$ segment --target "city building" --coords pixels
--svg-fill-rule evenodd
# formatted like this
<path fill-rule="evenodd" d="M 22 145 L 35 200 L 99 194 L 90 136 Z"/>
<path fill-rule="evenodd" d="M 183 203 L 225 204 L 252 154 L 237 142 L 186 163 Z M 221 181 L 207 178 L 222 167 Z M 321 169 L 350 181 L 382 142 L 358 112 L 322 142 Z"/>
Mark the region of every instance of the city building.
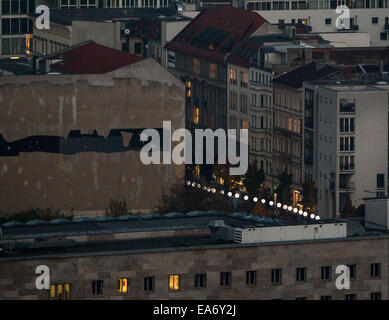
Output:
<path fill-rule="evenodd" d="M 80 218 L 72 220 L 32 221 L 25 223 L 8 222 L 1 226 L 0 251 L 0 282 L 3 288 L 0 292 L 0 299 L 39 299 L 46 300 L 89 299 L 93 300 L 106 299 L 233 299 L 340 300 L 371 300 L 388 299 L 388 245 L 389 237 L 388 228 L 387 199 L 373 199 L 366 202 L 366 219 L 375 225 L 372 229 L 367 228 L 363 219 L 355 220 L 340 219 L 322 220 L 304 218 L 298 214 L 294 222 L 249 215 L 245 213 L 193 212 L 186 214 L 172 213 L 164 215 L 152 214 L 137 216 L 126 215 L 118 218 L 101 217 L 94 219 Z M 50 289 L 36 289 L 36 269 L 38 265 L 48 266 L 50 273 Z M 336 271 L 339 265 L 348 266 L 350 273 L 350 289 L 338 290 L 334 282 L 339 276 Z"/>
<path fill-rule="evenodd" d="M 153 209 L 161 198 L 162 192 L 184 177 L 184 165 L 168 164 L 144 164 L 140 157 L 140 150 L 147 143 L 140 140 L 142 129 L 155 129 L 163 136 L 163 121 L 171 121 L 172 130 L 185 127 L 185 86 L 153 59 L 149 58 L 116 69 L 117 64 L 111 62 L 112 71 L 100 74 L 81 74 L 0 76 L 0 106 L 4 114 L 0 121 L 0 184 L 8 188 L 1 193 L 0 212 L 12 212 L 34 208 L 58 208 L 64 212 L 76 212 L 89 216 L 104 213 L 111 200 L 125 202 L 127 209 L 138 213 Z M 66 58 L 63 66 L 68 72 L 83 71 L 85 67 L 75 64 L 67 67 Z M 99 67 L 86 64 L 89 70 L 100 72 Z"/>
<path fill-rule="evenodd" d="M 334 217 L 340 215 L 344 208 L 347 194 L 349 196 L 355 209 L 363 203 L 363 198 L 372 197 L 383 197 L 387 195 L 388 177 L 388 87 L 386 82 L 355 80 L 323 80 L 304 83 L 305 125 L 305 138 L 306 144 L 305 157 L 313 160 L 313 179 L 318 190 L 318 201 L 317 212 L 326 217 Z"/>
<path fill-rule="evenodd" d="M 348 1 L 336 0 L 315 0 L 293 1 L 263 0 L 244 0 L 244 8 L 258 12 L 270 23 L 303 23 L 308 25 L 312 28 L 312 32 L 344 32 L 344 29 L 338 30 L 336 26 L 336 20 L 341 14 L 336 12 L 337 5 L 347 5 L 350 10 L 350 26 L 349 33 L 357 32 L 370 33 L 371 46 L 388 46 L 389 42 L 389 38 L 388 34 L 389 30 L 389 0 L 352 0 Z"/>

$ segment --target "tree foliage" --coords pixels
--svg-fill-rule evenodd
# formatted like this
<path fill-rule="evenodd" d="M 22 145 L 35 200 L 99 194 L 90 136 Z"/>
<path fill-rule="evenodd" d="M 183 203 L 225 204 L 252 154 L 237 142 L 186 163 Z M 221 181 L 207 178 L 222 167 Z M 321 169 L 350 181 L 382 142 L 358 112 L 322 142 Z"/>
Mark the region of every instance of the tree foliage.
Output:
<path fill-rule="evenodd" d="M 355 215 L 355 208 L 352 204 L 351 198 L 349 193 L 346 193 L 345 198 L 343 210 L 342 209 L 341 215 L 343 218 L 354 217 Z"/>
<path fill-rule="evenodd" d="M 303 188 L 302 193 L 302 198 L 303 196 L 302 203 L 304 207 L 306 207 L 311 208 L 313 211 L 317 204 L 317 188 L 316 190 L 314 181 L 310 180 L 306 180 L 302 185 Z"/>
<path fill-rule="evenodd" d="M 291 204 L 291 188 L 293 176 L 291 173 L 290 175 L 285 171 L 279 175 L 279 184 L 275 191 L 277 193 L 277 197 L 280 202 L 286 204 Z"/>
<path fill-rule="evenodd" d="M 265 175 L 263 170 L 257 168 L 257 163 L 256 161 L 251 164 L 248 165 L 248 169 L 244 177 L 243 178 L 243 183 L 246 189 L 246 194 L 250 197 L 258 196 L 260 188 L 265 179 Z"/>

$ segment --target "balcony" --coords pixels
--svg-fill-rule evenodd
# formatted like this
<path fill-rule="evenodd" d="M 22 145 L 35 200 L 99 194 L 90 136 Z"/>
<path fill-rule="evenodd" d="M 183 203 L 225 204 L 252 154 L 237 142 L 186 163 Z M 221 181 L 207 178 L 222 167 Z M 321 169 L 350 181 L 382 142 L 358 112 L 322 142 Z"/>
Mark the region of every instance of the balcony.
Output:
<path fill-rule="evenodd" d="M 346 164 L 348 163 L 341 165 L 340 168 L 340 172 L 343 173 L 354 173 L 355 171 L 355 165 L 352 163 Z"/>
<path fill-rule="evenodd" d="M 344 183 L 340 182 L 339 185 L 339 191 L 342 192 L 350 192 L 355 191 L 355 182 Z"/>

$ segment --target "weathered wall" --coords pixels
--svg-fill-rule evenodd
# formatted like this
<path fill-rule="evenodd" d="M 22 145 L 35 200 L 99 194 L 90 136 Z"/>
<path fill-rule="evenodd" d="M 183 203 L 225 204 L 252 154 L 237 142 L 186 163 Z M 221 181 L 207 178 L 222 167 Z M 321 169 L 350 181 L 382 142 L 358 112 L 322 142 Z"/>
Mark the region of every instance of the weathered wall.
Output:
<path fill-rule="evenodd" d="M 162 120 L 172 120 L 172 130 L 184 127 L 184 88 L 182 83 L 175 78 L 151 58 L 104 75 L 91 75 L 5 76 L 0 78 L 0 133 L 6 141 L 13 141 L 34 135 L 67 136 L 70 130 L 79 130 L 83 133 L 92 134 L 95 129 L 99 135 L 107 136 L 111 129 L 144 128 L 162 128 Z M 67 154 L 40 152 L 27 152 L 14 156 L 0 157 L 0 211 L 18 210 L 33 207 L 53 207 L 67 210 L 86 211 L 81 214 L 91 214 L 104 210 L 110 199 L 124 196 L 128 207 L 135 210 L 151 209 L 155 206 L 163 190 L 167 189 L 176 178 L 184 175 L 184 165 L 142 165 L 139 150 L 113 153 L 95 152 L 83 152 L 72 155 Z"/>
<path fill-rule="evenodd" d="M 42 263 L 50 268 L 51 283 L 71 283 L 71 299 L 96 299 L 91 294 L 92 280 L 104 280 L 104 290 L 103 299 L 280 299 L 294 299 L 299 296 L 317 300 L 320 296 L 331 295 L 333 299 L 344 300 L 346 294 L 357 294 L 357 300 L 370 299 L 371 292 L 381 292 L 383 301 L 388 299 L 388 239 L 357 240 L 312 242 L 276 245 L 272 244 L 247 247 L 205 248 L 193 250 L 166 251 L 126 254 L 121 255 L 115 254 L 99 256 L 73 257 L 11 261 L 0 261 L 0 299 L 48 299 L 48 292 L 44 290 L 37 290 L 35 286 L 35 268 Z M 342 264 L 356 264 L 356 280 L 351 280 L 350 290 L 338 290 L 335 286 L 335 267 Z M 117 279 L 121 277 L 129 277 L 129 293 L 125 296 L 117 295 Z M 194 290 L 194 278 L 196 273 L 207 273 L 207 289 Z M 180 291 L 168 292 L 168 278 L 171 273 L 180 275 Z M 219 288 L 220 272 L 232 272 L 232 288 Z M 144 277 L 155 276 L 155 293 L 144 293 L 143 288 Z M 252 270 L 257 271 L 257 286 L 247 287 L 245 283 L 245 272 Z M 274 267 L 282 269 L 282 285 L 271 285 L 271 271 Z M 307 283 L 296 284 L 296 267 L 307 267 Z M 332 266 L 331 281 L 321 282 L 320 277 L 320 266 Z M 375 279 L 370 277 L 370 263 L 381 263 L 381 279 Z"/>

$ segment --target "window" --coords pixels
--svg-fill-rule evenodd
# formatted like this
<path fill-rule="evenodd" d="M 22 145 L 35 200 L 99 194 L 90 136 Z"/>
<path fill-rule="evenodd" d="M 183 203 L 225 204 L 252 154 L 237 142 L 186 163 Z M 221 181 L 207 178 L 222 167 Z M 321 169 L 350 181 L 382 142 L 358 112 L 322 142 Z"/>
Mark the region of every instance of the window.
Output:
<path fill-rule="evenodd" d="M 247 102 L 248 100 L 246 95 L 240 95 L 240 112 L 245 113 L 247 113 L 247 109 L 249 109 L 247 107 L 248 103 Z"/>
<path fill-rule="evenodd" d="M 304 267 L 300 268 L 296 268 L 296 282 L 299 283 L 305 283 L 306 281 L 306 268 Z"/>
<path fill-rule="evenodd" d="M 174 291 L 178 291 L 180 288 L 180 276 L 178 275 L 170 275 L 169 278 L 169 290 Z"/>
<path fill-rule="evenodd" d="M 372 17 L 372 24 L 378 24 L 378 17 Z"/>
<path fill-rule="evenodd" d="M 380 40 L 384 40 L 383 41 L 388 39 L 388 35 L 387 32 L 381 32 L 380 35 Z"/>
<path fill-rule="evenodd" d="M 381 300 L 381 292 L 374 292 L 372 293 L 371 294 L 371 300 Z"/>
<path fill-rule="evenodd" d="M 248 83 L 248 73 L 246 72 L 240 72 L 240 86 L 242 87 L 246 87 L 247 89 Z"/>
<path fill-rule="evenodd" d="M 307 300 L 307 297 L 296 297 L 296 300 Z"/>
<path fill-rule="evenodd" d="M 195 58 L 193 60 L 193 73 L 196 74 L 200 74 L 200 60 Z"/>
<path fill-rule="evenodd" d="M 370 269 L 371 277 L 376 278 L 380 278 L 381 276 L 381 264 L 379 263 L 373 263 L 370 265 Z"/>
<path fill-rule="evenodd" d="M 103 280 L 95 280 L 93 281 L 92 282 L 92 295 L 96 296 L 97 295 L 103 295 Z"/>
<path fill-rule="evenodd" d="M 384 187 L 384 174 L 377 174 L 377 189 L 385 188 Z"/>
<path fill-rule="evenodd" d="M 240 120 L 240 129 L 248 129 L 248 121 L 246 120 Z"/>
<path fill-rule="evenodd" d="M 195 277 L 195 283 L 194 285 L 196 289 L 205 289 L 206 287 L 206 274 L 196 274 Z"/>
<path fill-rule="evenodd" d="M 329 296 L 322 296 L 321 295 L 320 300 L 325 301 L 332 300 L 332 296 L 328 295 Z"/>
<path fill-rule="evenodd" d="M 282 278 L 281 280 L 282 274 L 282 270 L 280 269 L 272 269 L 271 274 L 271 283 L 274 284 L 281 284 L 282 282 Z"/>
<path fill-rule="evenodd" d="M 246 285 L 249 286 L 255 286 L 256 284 L 256 271 L 246 271 Z"/>
<path fill-rule="evenodd" d="M 345 296 L 345 300 L 356 300 L 356 294 L 346 294 Z"/>
<path fill-rule="evenodd" d="M 331 279 L 331 266 L 322 266 L 321 269 L 321 281 L 330 281 Z"/>
<path fill-rule="evenodd" d="M 193 109 L 193 122 L 196 126 L 199 122 L 199 109 L 200 108 L 196 107 L 194 108 Z"/>
<path fill-rule="evenodd" d="M 144 291 L 147 292 L 153 292 L 154 290 L 154 277 L 145 277 L 144 280 Z"/>
<path fill-rule="evenodd" d="M 134 44 L 134 53 L 137 54 L 142 54 L 142 44 L 139 42 L 138 42 Z"/>
<path fill-rule="evenodd" d="M 192 89 L 191 86 L 191 81 L 186 81 L 186 94 L 188 98 L 191 98 Z"/>
<path fill-rule="evenodd" d="M 229 79 L 231 84 L 235 84 L 236 86 L 237 82 L 237 70 L 233 68 L 230 68 Z"/>
<path fill-rule="evenodd" d="M 118 294 L 127 294 L 128 290 L 128 279 L 126 278 L 119 278 L 118 281 L 118 291 L 117 289 Z"/>
<path fill-rule="evenodd" d="M 70 284 L 68 283 L 63 283 L 61 284 L 51 284 L 50 287 L 49 298 L 52 300 L 69 300 L 70 298 Z"/>
<path fill-rule="evenodd" d="M 327 25 L 331 25 L 332 23 L 332 19 L 330 18 L 326 18 L 325 21 L 326 26 Z"/>
<path fill-rule="evenodd" d="M 340 101 L 340 113 L 355 113 L 355 99 L 351 99 L 341 98 Z"/>
<path fill-rule="evenodd" d="M 231 272 L 221 272 L 220 275 L 220 287 L 231 287 Z"/>
<path fill-rule="evenodd" d="M 347 265 L 349 269 L 350 275 L 350 280 L 356 280 L 356 265 L 354 264 L 352 265 Z"/>
<path fill-rule="evenodd" d="M 209 77 L 212 79 L 216 79 L 217 77 L 217 65 L 213 63 L 210 63 L 209 66 Z"/>

